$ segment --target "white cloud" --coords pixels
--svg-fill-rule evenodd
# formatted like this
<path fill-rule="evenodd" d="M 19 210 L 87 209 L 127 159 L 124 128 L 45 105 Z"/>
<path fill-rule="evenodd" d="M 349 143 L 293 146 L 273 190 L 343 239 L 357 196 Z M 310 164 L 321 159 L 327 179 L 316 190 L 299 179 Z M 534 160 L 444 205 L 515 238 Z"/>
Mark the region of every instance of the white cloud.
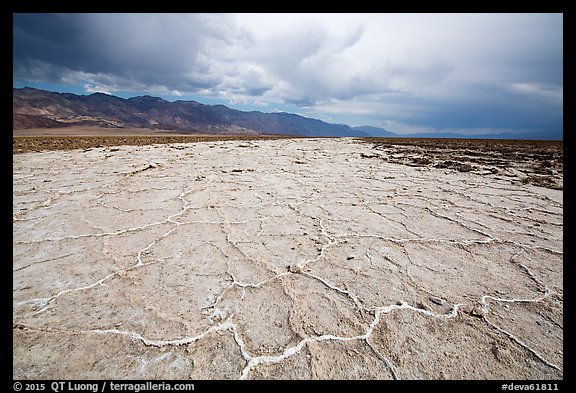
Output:
<path fill-rule="evenodd" d="M 563 99 L 563 87 L 554 85 L 537 83 L 513 83 L 508 86 L 514 91 L 547 99 L 559 100 L 562 101 Z"/>
<path fill-rule="evenodd" d="M 104 87 L 91 84 L 87 83 L 82 87 L 84 87 L 84 91 L 88 93 L 97 93 L 112 94 L 110 90 Z"/>

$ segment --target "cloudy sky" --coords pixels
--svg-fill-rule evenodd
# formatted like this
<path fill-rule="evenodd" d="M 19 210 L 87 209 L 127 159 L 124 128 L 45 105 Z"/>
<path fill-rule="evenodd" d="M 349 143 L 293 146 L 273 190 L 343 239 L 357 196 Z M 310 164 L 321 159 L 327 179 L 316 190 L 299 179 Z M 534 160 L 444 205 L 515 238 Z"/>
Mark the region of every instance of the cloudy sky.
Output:
<path fill-rule="evenodd" d="M 240 110 L 287 111 L 336 123 L 379 126 L 398 133 L 444 131 L 472 134 L 511 131 L 557 131 L 563 129 L 563 14 L 521 14 L 13 14 L 13 87 L 27 86 L 80 94 L 103 92 L 126 98 L 147 93 L 169 100 L 194 100 L 209 104 L 220 103 Z"/>

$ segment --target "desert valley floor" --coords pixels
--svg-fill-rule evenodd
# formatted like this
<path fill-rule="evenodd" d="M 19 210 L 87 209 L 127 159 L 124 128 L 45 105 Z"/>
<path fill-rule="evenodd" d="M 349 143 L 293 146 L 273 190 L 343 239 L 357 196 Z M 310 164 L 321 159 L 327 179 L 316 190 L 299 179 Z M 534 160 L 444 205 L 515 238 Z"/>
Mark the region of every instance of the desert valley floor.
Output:
<path fill-rule="evenodd" d="M 13 378 L 20 379 L 522 379 L 549 380 L 563 378 L 563 190 L 561 145 L 528 146 L 519 154 L 489 146 L 483 150 L 473 146 L 424 146 L 348 138 L 324 139 L 216 140 L 203 142 L 112 146 L 98 144 L 73 150 L 17 152 L 13 156 Z"/>

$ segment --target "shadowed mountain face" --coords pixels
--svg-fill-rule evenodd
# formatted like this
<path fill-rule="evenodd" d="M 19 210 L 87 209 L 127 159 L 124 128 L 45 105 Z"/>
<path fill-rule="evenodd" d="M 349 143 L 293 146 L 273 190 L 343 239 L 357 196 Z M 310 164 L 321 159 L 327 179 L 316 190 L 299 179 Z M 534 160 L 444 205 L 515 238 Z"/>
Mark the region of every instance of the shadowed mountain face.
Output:
<path fill-rule="evenodd" d="M 368 136 L 365 131 L 353 129 L 346 125 L 326 123 L 320 120 L 287 113 L 279 113 L 245 112 L 232 109 L 222 105 L 207 105 L 192 101 L 180 101 L 170 102 L 156 97 L 142 96 L 125 99 L 101 93 L 96 93 L 89 95 L 77 95 L 70 93 L 58 93 L 30 88 L 17 89 L 13 88 L 13 129 L 48 128 L 75 126 L 94 126 L 110 128 L 146 128 L 176 130 L 185 133 L 234 134 L 283 134 L 309 136 Z"/>

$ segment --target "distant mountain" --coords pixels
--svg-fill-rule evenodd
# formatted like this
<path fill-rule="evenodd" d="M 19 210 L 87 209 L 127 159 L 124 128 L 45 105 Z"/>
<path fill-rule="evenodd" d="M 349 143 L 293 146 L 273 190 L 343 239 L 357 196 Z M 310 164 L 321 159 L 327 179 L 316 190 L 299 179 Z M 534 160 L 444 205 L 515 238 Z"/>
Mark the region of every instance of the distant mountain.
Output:
<path fill-rule="evenodd" d="M 399 135 L 393 132 L 386 130 L 382 128 L 365 125 L 364 126 L 360 126 L 352 127 L 353 130 L 364 132 L 371 136 L 376 137 L 395 137 L 399 136 Z"/>
<path fill-rule="evenodd" d="M 353 129 L 347 125 L 326 123 L 320 120 L 289 113 L 265 113 L 257 111 L 246 112 L 232 109 L 222 105 L 207 105 L 194 101 L 180 101 L 170 102 L 157 97 L 141 96 L 126 99 L 101 93 L 96 93 L 89 95 L 78 95 L 70 93 L 59 93 L 30 88 L 13 88 L 13 129 L 50 128 L 77 126 L 94 126 L 110 128 L 147 128 L 179 131 L 185 133 L 236 134 L 283 134 L 305 136 L 370 136 L 365 131 Z"/>
<path fill-rule="evenodd" d="M 381 128 L 369 126 L 360 126 L 351 128 L 354 130 L 365 132 L 371 136 L 376 137 L 393 137 L 416 138 L 443 138 L 466 139 L 509 139 L 532 140 L 563 140 L 563 131 L 543 132 L 529 132 L 529 131 L 513 133 L 514 132 L 509 132 L 493 134 L 478 134 L 472 135 L 468 134 L 445 132 L 417 133 L 405 134 L 399 134 Z"/>
<path fill-rule="evenodd" d="M 563 131 L 541 132 L 534 132 L 526 131 L 524 132 L 508 132 L 492 134 L 466 134 L 446 132 L 419 133 L 395 135 L 399 137 L 412 138 L 439 138 L 470 139 L 496 139 L 519 140 L 563 140 Z"/>

